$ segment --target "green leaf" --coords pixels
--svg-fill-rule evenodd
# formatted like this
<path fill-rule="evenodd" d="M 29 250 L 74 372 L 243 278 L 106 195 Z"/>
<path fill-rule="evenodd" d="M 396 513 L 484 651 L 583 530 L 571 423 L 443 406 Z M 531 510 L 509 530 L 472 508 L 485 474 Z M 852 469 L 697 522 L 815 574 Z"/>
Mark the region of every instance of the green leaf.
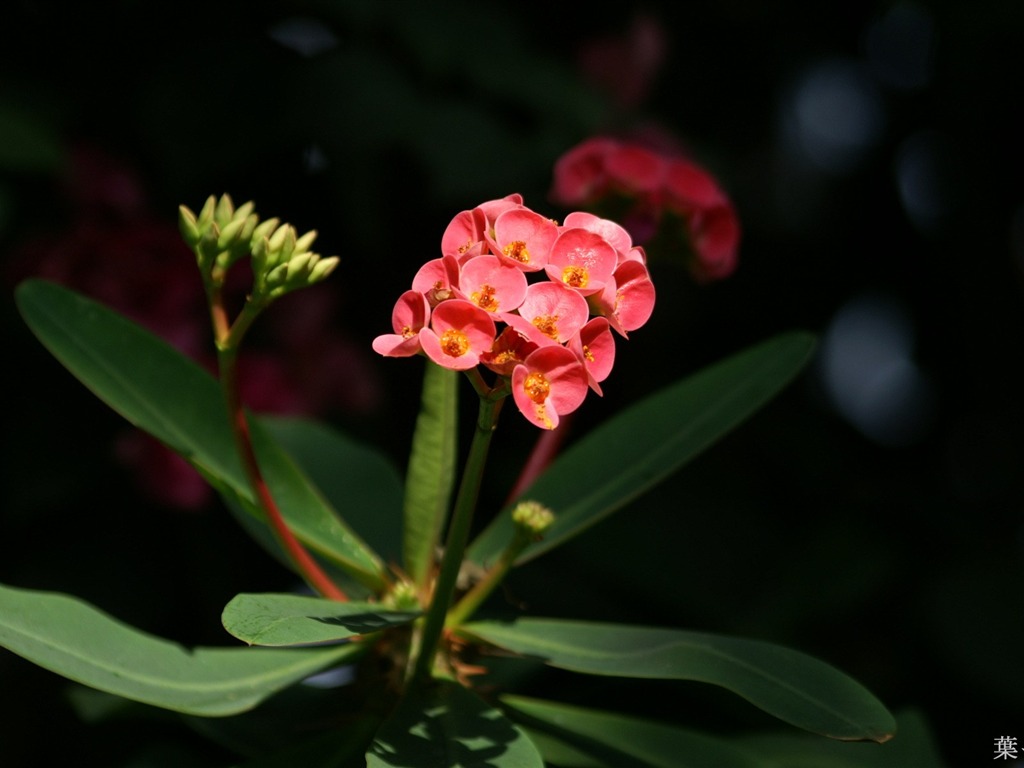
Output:
<path fill-rule="evenodd" d="M 321 492 L 333 508 L 345 510 L 345 521 L 370 547 L 387 561 L 397 562 L 401 554 L 402 498 L 400 473 L 383 453 L 334 429 L 313 421 L 299 418 L 264 417 L 259 421 L 293 459 L 301 470 Z"/>
<path fill-rule="evenodd" d="M 689 768 L 775 768 L 774 764 L 758 759 L 754 751 L 741 748 L 729 741 L 700 733 L 634 717 L 517 696 L 502 696 L 501 702 L 510 718 L 526 727 L 546 759 L 560 765 L 617 768 L 677 768 L 683 764 Z"/>
<path fill-rule="evenodd" d="M 140 632 L 80 600 L 61 594 L 11 588 L 0 584 L 0 645 L 36 664 L 77 682 L 133 700 L 171 710 L 210 717 L 231 715 L 250 709 L 272 694 L 334 664 L 354 658 L 364 650 L 360 643 L 313 649 L 196 648 L 192 649 Z"/>
<path fill-rule="evenodd" d="M 538 751 L 523 732 L 496 710 L 457 683 L 446 681 L 435 681 L 424 688 L 415 686 L 410 689 L 392 716 L 379 730 L 366 756 L 367 768 L 513 768 L 545 768 Z"/>
<path fill-rule="evenodd" d="M 250 645 L 279 646 L 332 642 L 412 622 L 420 614 L 385 610 L 378 604 L 352 602 L 342 603 L 321 598 L 283 594 L 239 594 L 229 602 L 222 613 L 222 623 L 229 633 Z"/>
<path fill-rule="evenodd" d="M 908 768 L 947 768 L 940 754 L 934 737 L 925 719 L 919 712 L 908 710 L 897 714 L 898 733 L 896 738 L 881 745 L 869 743 L 842 743 L 818 739 L 806 734 L 781 734 L 769 733 L 738 737 L 736 744 L 769 760 L 772 768 Z M 991 750 L 991 741 L 987 744 Z"/>
<path fill-rule="evenodd" d="M 533 619 L 509 623 L 479 622 L 464 625 L 458 632 L 517 653 L 539 657 L 552 666 L 589 674 L 642 678 L 692 680 L 720 686 L 734 692 L 770 714 L 793 725 L 836 739 L 885 741 L 893 735 L 895 724 L 891 715 L 879 701 L 860 684 L 822 661 L 783 647 L 759 641 L 678 630 L 571 621 Z"/>
<path fill-rule="evenodd" d="M 22 316 L 38 338 L 64 366 L 110 407 L 187 459 L 223 493 L 234 496 L 261 527 L 267 526 L 256 506 L 236 453 L 219 386 L 212 376 L 160 339 L 102 305 L 62 287 L 37 279 L 20 284 L 15 294 Z M 297 537 L 306 545 L 374 587 L 383 585 L 383 567 L 379 560 L 337 516 L 257 420 L 253 420 L 253 442 L 272 493 Z"/>
<path fill-rule="evenodd" d="M 810 334 L 795 332 L 771 339 L 657 392 L 599 426 L 559 457 L 521 497 L 541 502 L 556 513 L 556 521 L 541 541 L 528 546 L 516 561 L 519 565 L 567 541 L 656 485 L 742 422 L 785 386 L 808 360 L 815 342 Z M 468 557 L 479 564 L 493 563 L 514 535 L 511 512 L 512 505 L 496 518 L 469 549 Z"/>
<path fill-rule="evenodd" d="M 456 469 L 457 396 L 458 382 L 457 373 L 427 361 L 425 368 L 420 410 L 414 434 L 405 487 L 403 555 L 406 571 L 416 584 L 424 585 L 427 581 L 449 508 Z"/>

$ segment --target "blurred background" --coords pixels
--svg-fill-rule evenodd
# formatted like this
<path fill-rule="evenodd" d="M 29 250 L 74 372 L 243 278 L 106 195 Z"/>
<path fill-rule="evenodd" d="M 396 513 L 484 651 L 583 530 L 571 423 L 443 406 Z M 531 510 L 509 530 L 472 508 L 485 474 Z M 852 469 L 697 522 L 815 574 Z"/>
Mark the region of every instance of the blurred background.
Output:
<path fill-rule="evenodd" d="M 811 652 L 855 676 L 894 710 L 922 715 L 948 765 L 985 764 L 999 735 L 1024 738 L 1024 382 L 1020 360 L 1024 322 L 1023 3 L 942 0 L 820 5 L 717 2 L 620 4 L 598 15 L 568 6 L 458 2 L 100 2 L 85 10 L 58 2 L 15 0 L 5 12 L 0 50 L 0 254 L 7 402 L 3 435 L 0 582 L 73 593 L 146 630 L 188 644 L 226 644 L 218 613 L 234 593 L 289 588 L 293 580 L 256 548 L 195 478 L 119 420 L 54 362 L 21 322 L 12 300 L 16 282 L 33 274 L 59 280 L 117 307 L 202 361 L 212 358 L 198 277 L 175 226 L 179 202 L 196 210 L 211 193 L 255 200 L 259 214 L 320 231 L 317 251 L 343 259 L 329 283 L 275 307 L 256 329 L 249 356 L 246 399 L 257 410 L 314 415 L 375 444 L 403 467 L 418 401 L 420 363 L 377 358 L 369 342 L 389 327 L 391 307 L 421 262 L 437 256 L 441 232 L 455 213 L 514 191 L 538 212 L 566 215 L 550 196 L 554 161 L 585 138 L 607 134 L 685 153 L 713 175 L 734 204 L 743 231 L 736 269 L 718 280 L 697 280 L 681 246 L 650 249 L 659 302 L 651 322 L 620 346 L 615 373 L 574 419 L 570 438 L 646 393 L 778 332 L 800 327 L 820 334 L 816 360 L 782 396 L 665 485 L 581 538 L 512 577 L 509 598 L 537 614 L 666 625 L 762 638 Z M 126 730 L 123 723 L 83 724 L 65 694 L 67 682 L 0 652 L 0 763 L 37 766 L 90 753 L 111 765 L 225 765 L 225 757 L 160 717 Z M 644 704 L 649 687 L 621 685 L 623 708 L 728 734 L 772 724 L 698 686 L 660 687 L 676 704 Z M 487 504 L 498 507 L 537 431 L 509 412 L 492 469 Z M 558 682 L 560 698 L 588 702 L 590 681 Z"/>

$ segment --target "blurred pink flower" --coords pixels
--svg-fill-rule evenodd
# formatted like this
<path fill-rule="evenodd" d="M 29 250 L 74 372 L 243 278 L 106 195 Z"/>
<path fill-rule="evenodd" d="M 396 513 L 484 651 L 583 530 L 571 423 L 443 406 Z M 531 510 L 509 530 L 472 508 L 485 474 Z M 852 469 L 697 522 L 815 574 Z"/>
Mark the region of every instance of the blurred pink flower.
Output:
<path fill-rule="evenodd" d="M 646 244 L 656 237 L 671 244 L 677 240 L 691 252 L 690 269 L 695 278 L 703 282 L 725 278 L 736 269 L 741 228 L 732 203 L 711 175 L 692 160 L 669 152 L 658 152 L 637 143 L 595 136 L 564 153 L 555 164 L 552 197 L 555 202 L 566 207 L 583 207 L 595 211 L 613 210 L 621 216 L 634 241 Z"/>

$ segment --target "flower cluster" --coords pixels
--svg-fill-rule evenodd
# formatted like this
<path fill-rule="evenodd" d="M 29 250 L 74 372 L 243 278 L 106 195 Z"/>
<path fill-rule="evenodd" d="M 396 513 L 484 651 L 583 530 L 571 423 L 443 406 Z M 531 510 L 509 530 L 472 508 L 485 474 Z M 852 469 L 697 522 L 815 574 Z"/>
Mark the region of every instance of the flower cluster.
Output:
<path fill-rule="evenodd" d="M 698 280 L 707 281 L 725 278 L 735 270 L 740 236 L 739 222 L 733 204 L 708 172 L 688 158 L 659 153 L 637 143 L 596 136 L 583 142 L 564 154 L 555 165 L 552 197 L 559 205 L 597 209 L 611 208 L 623 215 L 635 240 L 646 243 L 661 228 L 666 228 L 666 218 L 683 222 L 684 234 L 692 252 L 691 270 Z"/>
<path fill-rule="evenodd" d="M 372 347 L 383 356 L 402 357 L 423 354 L 441 367 L 467 371 L 481 365 L 504 378 L 522 415 L 539 427 L 553 430 L 561 417 L 580 407 L 589 388 L 601 395 L 600 383 L 608 376 L 614 363 L 615 343 L 612 330 L 623 336 L 645 324 L 653 309 L 655 294 L 643 251 L 620 225 L 586 212 L 571 213 L 561 226 L 524 206 L 520 195 L 514 194 L 457 214 L 441 238 L 441 257 L 424 263 L 413 279 L 411 289 L 401 295 L 392 314 L 393 333 L 376 337 Z"/>

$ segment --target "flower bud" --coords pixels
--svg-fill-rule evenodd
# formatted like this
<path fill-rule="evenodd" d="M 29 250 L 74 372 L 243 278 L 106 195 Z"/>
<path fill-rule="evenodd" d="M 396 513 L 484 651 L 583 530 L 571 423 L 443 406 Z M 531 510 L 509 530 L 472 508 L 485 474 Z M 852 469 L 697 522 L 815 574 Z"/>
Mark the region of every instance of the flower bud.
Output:
<path fill-rule="evenodd" d="M 207 199 L 197 218 L 198 227 L 201 233 L 205 233 L 209 228 L 214 219 L 214 215 L 217 202 L 215 197 L 211 195 Z"/>
<path fill-rule="evenodd" d="M 414 584 L 404 581 L 399 581 L 383 599 L 382 604 L 388 608 L 399 611 L 417 611 L 421 609 L 417 589 Z"/>
<path fill-rule="evenodd" d="M 309 250 L 310 247 L 315 240 L 318 234 L 316 230 L 311 230 L 296 240 L 295 249 L 296 253 L 301 253 Z"/>
<path fill-rule="evenodd" d="M 221 228 L 217 243 L 218 247 L 222 250 L 228 250 L 235 242 L 245 223 L 245 219 L 233 219 Z"/>
<path fill-rule="evenodd" d="M 201 234 L 197 222 L 196 216 L 190 209 L 183 205 L 179 205 L 179 229 L 185 242 L 192 248 L 196 246 L 201 238 Z"/>
<path fill-rule="evenodd" d="M 518 530 L 533 540 L 539 540 L 555 521 L 555 515 L 550 509 L 536 501 L 525 501 L 519 503 L 512 512 L 512 518 Z"/>
<path fill-rule="evenodd" d="M 234 215 L 234 204 L 229 194 L 225 193 L 221 197 L 217 203 L 214 213 L 214 219 L 218 225 L 222 227 L 228 224 L 232 219 Z"/>
<path fill-rule="evenodd" d="M 336 256 L 320 259 L 312 266 L 307 283 L 312 284 L 321 281 L 331 274 L 340 262 L 340 258 Z"/>

